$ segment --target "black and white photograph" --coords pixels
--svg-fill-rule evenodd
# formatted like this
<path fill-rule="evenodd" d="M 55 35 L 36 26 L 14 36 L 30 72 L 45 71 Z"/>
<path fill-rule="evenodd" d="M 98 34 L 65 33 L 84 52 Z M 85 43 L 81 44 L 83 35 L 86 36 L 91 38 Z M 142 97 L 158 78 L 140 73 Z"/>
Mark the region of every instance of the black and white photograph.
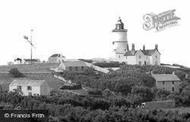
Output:
<path fill-rule="evenodd" d="M 0 0 L 0 103 L 0 122 L 190 122 L 190 56 L 188 55 L 190 51 L 190 36 L 188 35 L 190 26 L 190 8 L 187 0 L 85 0 Z"/>

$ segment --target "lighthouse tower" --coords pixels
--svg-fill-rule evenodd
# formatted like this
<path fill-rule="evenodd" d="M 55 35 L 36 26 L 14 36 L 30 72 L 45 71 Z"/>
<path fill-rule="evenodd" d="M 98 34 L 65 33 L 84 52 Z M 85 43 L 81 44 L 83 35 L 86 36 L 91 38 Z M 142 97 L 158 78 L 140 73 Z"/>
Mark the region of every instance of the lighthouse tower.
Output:
<path fill-rule="evenodd" d="M 127 38 L 127 29 L 124 28 L 124 24 L 121 19 L 120 16 L 116 24 L 115 25 L 115 29 L 112 31 L 113 35 L 113 41 L 112 43 L 114 47 L 114 51 L 113 49 L 115 56 L 115 58 L 117 61 L 124 62 L 126 61 L 126 57 L 123 55 L 128 51 L 129 51 L 128 43 Z"/>

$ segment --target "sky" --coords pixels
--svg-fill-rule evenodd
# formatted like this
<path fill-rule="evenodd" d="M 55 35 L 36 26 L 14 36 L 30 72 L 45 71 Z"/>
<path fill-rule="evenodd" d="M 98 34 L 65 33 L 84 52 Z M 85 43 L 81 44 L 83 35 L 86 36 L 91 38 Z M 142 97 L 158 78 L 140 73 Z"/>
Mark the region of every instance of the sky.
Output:
<path fill-rule="evenodd" d="M 172 64 L 174 63 L 184 65 L 190 67 L 190 56 L 188 55 L 190 51 L 189 43 L 190 39 L 189 33 L 190 21 L 190 16 L 189 14 L 190 8 L 187 0 L 112 0 L 0 0 L 0 65 L 4 65 L 18 57 L 21 58 L 30 58 L 30 45 L 23 39 L 23 35 L 30 36 L 30 29 L 33 29 L 33 42 L 35 46 L 33 50 L 33 56 L 42 60 L 47 60 L 49 56 L 55 53 L 61 53 L 69 59 L 88 58 L 106 58 L 111 57 L 113 53 L 112 36 L 112 32 L 119 17 L 121 17 L 128 31 L 128 42 L 131 49 L 131 44 L 135 43 L 136 49 L 142 49 L 144 43 L 146 45 L 146 49 L 152 49 L 157 43 L 161 56 L 161 63 L 168 63 Z M 158 14 L 171 9 L 176 9 L 175 15 L 181 18 L 177 26 L 171 27 L 159 32 L 153 31 L 155 30 L 145 31 L 142 27 L 144 22 L 143 17 L 145 14 L 152 13 Z"/>

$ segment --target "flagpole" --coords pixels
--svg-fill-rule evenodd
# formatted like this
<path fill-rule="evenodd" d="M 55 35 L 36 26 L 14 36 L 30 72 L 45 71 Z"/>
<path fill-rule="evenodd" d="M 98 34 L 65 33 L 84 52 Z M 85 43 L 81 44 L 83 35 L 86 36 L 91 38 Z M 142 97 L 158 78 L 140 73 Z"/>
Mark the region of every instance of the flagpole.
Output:
<path fill-rule="evenodd" d="M 31 45 L 32 43 L 32 35 L 33 29 L 31 29 L 30 32 L 30 37 L 31 35 L 30 39 Z M 32 57 L 33 59 L 32 55 L 33 56 L 32 50 L 33 52 L 32 48 L 32 44 L 31 47 L 31 65 L 32 63 Z"/>

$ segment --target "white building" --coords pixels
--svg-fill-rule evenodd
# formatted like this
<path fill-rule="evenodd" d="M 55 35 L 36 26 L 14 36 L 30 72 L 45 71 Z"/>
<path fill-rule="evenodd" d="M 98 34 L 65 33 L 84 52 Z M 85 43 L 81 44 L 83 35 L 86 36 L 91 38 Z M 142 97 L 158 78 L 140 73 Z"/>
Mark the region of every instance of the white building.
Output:
<path fill-rule="evenodd" d="M 60 63 L 64 61 L 65 61 L 65 56 L 64 56 L 61 54 L 55 54 L 51 55 L 48 59 L 48 63 Z"/>
<path fill-rule="evenodd" d="M 159 51 L 158 50 L 158 44 L 157 46 L 156 44 L 154 49 L 150 49 L 146 50 L 144 45 L 142 50 L 135 50 L 135 46 L 133 43 L 132 48 L 130 51 L 126 52 L 124 56 L 126 57 L 126 61 L 124 61 L 128 64 L 137 65 L 160 65 L 160 55 L 161 55 Z"/>
<path fill-rule="evenodd" d="M 50 89 L 46 81 L 44 80 L 37 80 L 21 79 L 18 79 L 14 80 L 10 83 L 9 87 L 9 91 L 15 92 L 13 91 L 17 90 L 21 91 L 21 92 L 23 96 L 34 95 L 49 95 L 50 93 Z"/>
<path fill-rule="evenodd" d="M 127 38 L 127 29 L 124 28 L 124 24 L 120 18 L 116 24 L 115 28 L 112 32 L 114 37 L 112 38 L 114 38 L 113 43 L 112 41 L 114 47 L 114 51 L 115 57 L 113 59 L 114 61 L 123 62 L 127 64 L 136 65 L 160 65 L 160 52 L 158 50 L 158 45 L 156 45 L 154 49 L 145 49 L 145 46 L 143 46 L 143 50 L 135 50 L 135 46 L 133 43 L 132 48 L 130 51 L 129 48 Z"/>

